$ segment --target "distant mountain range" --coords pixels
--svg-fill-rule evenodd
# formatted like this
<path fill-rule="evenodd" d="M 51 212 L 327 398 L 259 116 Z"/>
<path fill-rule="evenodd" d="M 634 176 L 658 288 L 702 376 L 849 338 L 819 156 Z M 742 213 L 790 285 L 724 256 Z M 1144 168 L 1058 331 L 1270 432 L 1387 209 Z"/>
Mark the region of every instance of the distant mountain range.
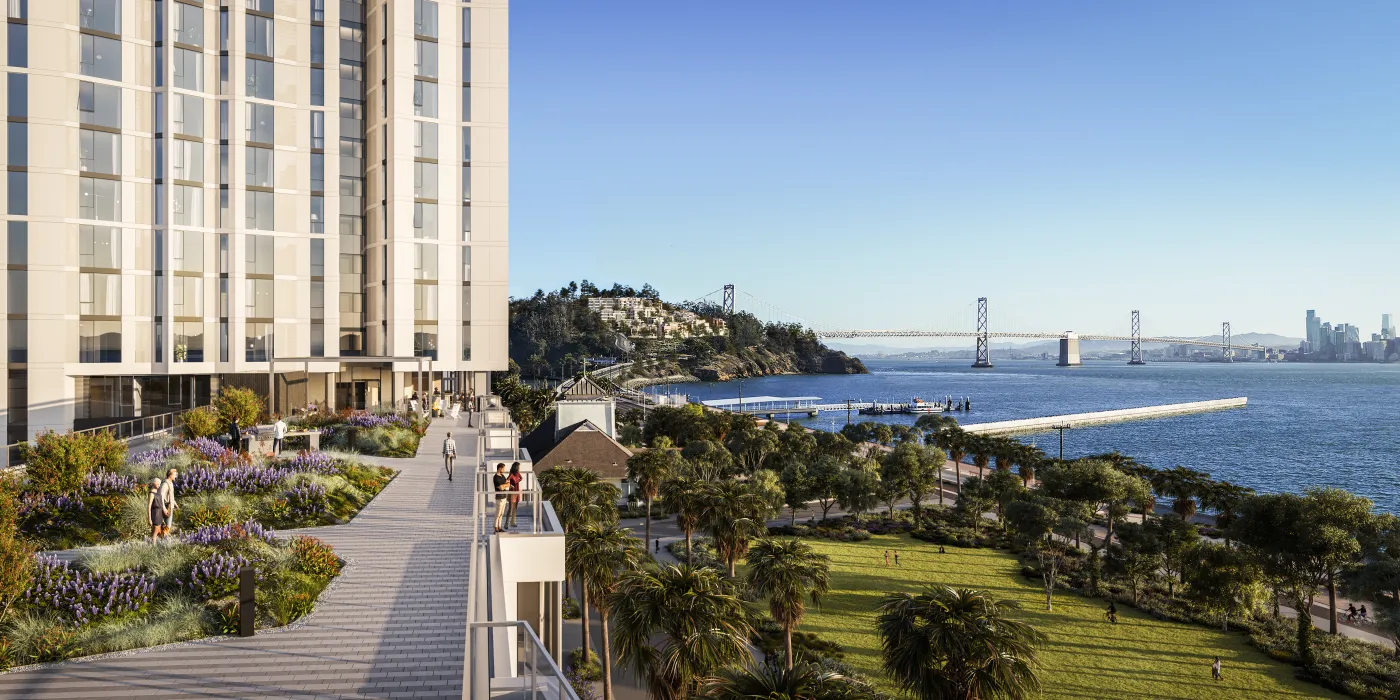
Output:
<path fill-rule="evenodd" d="M 903 347 L 879 344 L 862 344 L 853 342 L 827 341 L 829 347 L 840 350 L 857 357 L 898 357 L 908 355 L 920 355 L 933 351 L 950 352 L 967 351 L 971 345 L 970 338 L 967 344 L 913 347 Z M 1240 346 L 1259 345 L 1265 347 L 1295 349 L 1303 339 L 1268 333 L 1241 333 L 1232 335 L 1232 342 Z M 1002 341 L 992 338 L 992 350 L 1013 350 L 1030 354 L 1045 352 L 1058 353 L 1058 340 L 1037 340 L 1021 342 Z M 1128 341 L 1081 341 L 1081 353 L 1110 351 L 1128 348 Z M 1192 339 L 1211 342 L 1219 342 L 1220 336 L 1199 336 Z M 1146 343 L 1145 348 L 1160 347 L 1164 344 Z"/>

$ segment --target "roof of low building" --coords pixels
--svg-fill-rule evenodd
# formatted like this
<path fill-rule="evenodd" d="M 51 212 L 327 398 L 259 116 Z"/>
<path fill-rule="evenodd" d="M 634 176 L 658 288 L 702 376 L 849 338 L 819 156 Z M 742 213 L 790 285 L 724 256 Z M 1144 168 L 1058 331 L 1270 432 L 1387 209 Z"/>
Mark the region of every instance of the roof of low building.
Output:
<path fill-rule="evenodd" d="M 529 450 L 537 473 L 558 466 L 582 466 L 596 472 L 604 478 L 626 478 L 626 463 L 633 453 L 592 422 L 585 420 L 557 431 L 558 439 L 553 439 L 556 434 L 551 416 L 548 426 L 542 424 L 526 438 L 533 438 L 547 428 L 548 444 L 539 439 L 532 440 L 541 451 L 538 452 L 523 439 L 521 444 Z"/>

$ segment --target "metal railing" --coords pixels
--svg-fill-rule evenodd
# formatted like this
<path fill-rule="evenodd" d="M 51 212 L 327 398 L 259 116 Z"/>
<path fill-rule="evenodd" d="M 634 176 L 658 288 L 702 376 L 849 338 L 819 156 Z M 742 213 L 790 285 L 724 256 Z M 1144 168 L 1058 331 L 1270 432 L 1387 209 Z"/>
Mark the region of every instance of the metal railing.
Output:
<path fill-rule="evenodd" d="M 481 630 L 480 636 L 488 648 L 488 657 L 491 661 L 489 691 L 491 697 L 538 700 L 546 698 L 562 700 L 579 700 L 577 695 L 566 677 L 529 624 L 523 621 L 501 621 L 497 622 L 472 622 L 469 626 L 472 631 Z M 499 658 L 509 658 L 509 655 L 498 655 L 495 648 L 500 642 L 499 635 L 490 634 L 487 629 L 514 628 L 515 664 L 513 669 L 499 669 L 494 667 Z"/>
<path fill-rule="evenodd" d="M 73 434 L 93 434 L 106 431 L 119 440 L 128 441 L 134 438 L 173 430 L 178 424 L 178 418 L 186 411 L 179 411 L 132 419 L 96 427 L 73 431 Z M 0 468 L 9 468 L 23 466 L 22 457 L 22 447 L 29 444 L 29 440 L 6 445 L 0 461 Z"/>

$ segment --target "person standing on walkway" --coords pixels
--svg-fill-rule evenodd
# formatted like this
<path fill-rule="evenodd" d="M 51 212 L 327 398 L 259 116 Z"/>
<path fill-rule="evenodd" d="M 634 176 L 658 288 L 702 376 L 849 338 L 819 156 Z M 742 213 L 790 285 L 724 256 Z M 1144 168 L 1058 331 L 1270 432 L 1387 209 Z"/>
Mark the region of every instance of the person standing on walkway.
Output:
<path fill-rule="evenodd" d="M 274 457 L 280 456 L 285 438 L 288 431 L 288 426 L 279 413 L 273 427 L 273 444 L 272 451 Z"/>
<path fill-rule="evenodd" d="M 1218 681 L 1222 680 L 1221 665 L 1221 661 L 1219 656 L 1216 656 L 1212 665 L 1212 674 L 1213 680 Z"/>
<path fill-rule="evenodd" d="M 499 462 L 493 479 L 493 491 L 497 492 L 496 499 L 496 513 L 494 523 L 494 533 L 504 532 L 502 525 L 507 506 L 508 478 L 506 474 L 506 465 Z"/>
<path fill-rule="evenodd" d="M 171 527 L 177 505 L 175 495 L 175 480 L 178 476 L 178 471 L 172 467 L 167 473 L 166 479 L 160 484 L 158 496 L 163 514 L 161 534 L 163 538 L 169 538 Z"/>
<path fill-rule="evenodd" d="M 448 475 L 449 481 L 452 481 L 457 447 L 455 441 L 450 432 L 447 434 L 442 447 L 442 452 L 445 462 L 445 468 Z"/>
<path fill-rule="evenodd" d="M 521 483 L 523 479 L 518 462 L 513 462 L 507 478 L 508 484 L 508 489 L 513 493 L 509 497 L 508 501 L 509 505 L 507 515 L 509 523 L 508 528 L 513 529 L 516 527 L 518 506 L 520 502 Z"/>
<path fill-rule="evenodd" d="M 151 478 L 148 496 L 148 524 L 152 529 L 151 539 L 152 543 L 157 541 L 161 533 L 164 521 L 164 510 L 160 500 L 161 478 Z"/>

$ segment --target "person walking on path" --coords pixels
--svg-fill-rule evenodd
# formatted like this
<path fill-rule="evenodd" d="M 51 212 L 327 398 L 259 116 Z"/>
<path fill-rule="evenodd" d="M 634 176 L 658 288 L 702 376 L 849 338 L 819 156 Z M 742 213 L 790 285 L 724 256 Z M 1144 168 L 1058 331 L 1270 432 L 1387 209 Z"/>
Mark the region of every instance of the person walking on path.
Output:
<path fill-rule="evenodd" d="M 508 527 L 512 529 L 516 528 L 518 506 L 520 502 L 521 483 L 523 480 L 523 475 L 521 474 L 519 462 L 513 462 L 507 478 L 508 484 L 508 489 L 513 493 L 509 497 L 508 502 L 509 504 L 507 516 L 509 523 Z"/>
<path fill-rule="evenodd" d="M 452 481 L 457 447 L 451 433 L 448 432 L 442 446 L 442 452 L 445 462 L 445 467 L 448 475 L 449 481 Z"/>
<path fill-rule="evenodd" d="M 276 417 L 276 421 L 273 426 L 273 444 L 272 451 L 274 457 L 280 456 L 283 447 L 283 443 L 288 431 L 288 426 L 279 413 Z"/>
<path fill-rule="evenodd" d="M 885 564 L 886 568 L 890 566 L 890 551 L 886 549 L 884 553 Z"/>
<path fill-rule="evenodd" d="M 178 471 L 172 467 L 167 473 L 166 479 L 160 484 L 158 496 L 163 515 L 161 537 L 168 539 L 177 505 L 175 495 L 175 480 L 178 476 Z"/>
<path fill-rule="evenodd" d="M 157 477 L 151 479 L 148 497 L 147 513 L 148 517 L 148 524 L 152 529 L 151 539 L 152 543 L 158 541 L 164 522 L 164 510 L 160 500 L 161 479 Z"/>
<path fill-rule="evenodd" d="M 899 554 L 897 550 L 895 550 L 894 553 L 894 558 L 895 566 L 898 567 L 900 566 Z"/>
<path fill-rule="evenodd" d="M 504 463 L 498 463 L 495 475 L 493 477 L 493 491 L 497 492 L 496 498 L 496 513 L 494 523 L 494 533 L 504 532 L 502 525 L 507 505 L 505 499 L 509 498 L 505 493 L 508 489 L 508 478 L 506 474 L 506 467 Z"/>
<path fill-rule="evenodd" d="M 1212 666 L 1212 674 L 1213 680 L 1218 681 L 1223 679 L 1221 671 L 1221 661 L 1219 656 L 1215 656 Z"/>

